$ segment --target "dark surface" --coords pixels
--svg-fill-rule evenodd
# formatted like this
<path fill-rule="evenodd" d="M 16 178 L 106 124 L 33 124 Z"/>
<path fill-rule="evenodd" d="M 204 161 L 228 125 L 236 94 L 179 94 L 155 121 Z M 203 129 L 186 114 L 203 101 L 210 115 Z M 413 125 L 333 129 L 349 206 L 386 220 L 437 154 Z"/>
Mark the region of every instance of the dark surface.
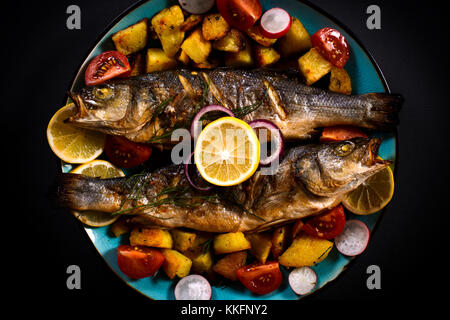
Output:
<path fill-rule="evenodd" d="M 149 301 L 122 282 L 108 267 L 98 254 L 78 222 L 68 212 L 54 209 L 44 195 L 55 177 L 57 160 L 48 146 L 45 134 L 47 124 L 52 115 L 62 104 L 64 95 L 79 65 L 98 36 L 113 19 L 134 2 L 130 0 L 72 1 L 10 3 L 3 9 L 2 63 L 6 70 L 1 80 L 2 126 L 6 128 L 7 147 L 2 151 L 2 159 L 7 162 L 2 168 L 7 177 L 4 214 L 13 220 L 4 224 L 3 229 L 15 233 L 4 237 L 3 246 L 11 248 L 18 256 L 10 266 L 8 257 L 1 258 L 12 271 L 3 275 L 12 280 L 18 295 L 13 297 L 36 302 L 66 302 L 78 304 L 97 299 L 144 306 Z M 448 26 L 442 10 L 434 6 L 430 8 L 413 4 L 408 1 L 376 1 L 382 11 L 382 29 L 371 31 L 366 28 L 366 8 L 372 1 L 344 1 L 316 0 L 313 3 L 331 14 L 349 28 L 372 54 L 382 70 L 393 92 L 403 93 L 406 101 L 400 115 L 401 123 L 399 128 L 400 150 L 395 195 L 367 249 L 338 280 L 308 298 L 304 302 L 339 300 L 348 305 L 355 301 L 385 303 L 404 299 L 420 301 L 425 297 L 435 297 L 430 285 L 438 285 L 448 274 L 440 271 L 439 229 L 447 209 L 444 204 L 448 195 L 448 143 L 444 138 L 444 131 L 448 124 L 448 103 L 445 98 L 448 67 L 448 55 L 444 55 L 443 46 L 447 41 Z M 71 4 L 79 4 L 82 12 L 82 30 L 66 30 L 66 7 Z M 368 290 L 366 286 L 366 267 L 373 264 L 379 265 L 382 273 L 382 290 Z M 82 290 L 68 290 L 66 286 L 66 268 L 72 264 L 79 265 L 82 272 Z"/>

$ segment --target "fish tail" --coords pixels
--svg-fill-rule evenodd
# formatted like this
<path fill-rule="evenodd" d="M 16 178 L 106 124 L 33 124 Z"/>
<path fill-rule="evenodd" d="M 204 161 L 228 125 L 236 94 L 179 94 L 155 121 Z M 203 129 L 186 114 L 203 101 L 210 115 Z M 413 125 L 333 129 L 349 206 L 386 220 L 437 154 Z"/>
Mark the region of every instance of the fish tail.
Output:
<path fill-rule="evenodd" d="M 398 94 L 376 93 L 369 93 L 360 96 L 363 100 L 369 107 L 367 111 L 367 117 L 365 120 L 368 127 L 387 130 L 394 128 L 399 122 L 398 112 L 400 111 L 402 104 L 404 100 L 402 96 Z"/>

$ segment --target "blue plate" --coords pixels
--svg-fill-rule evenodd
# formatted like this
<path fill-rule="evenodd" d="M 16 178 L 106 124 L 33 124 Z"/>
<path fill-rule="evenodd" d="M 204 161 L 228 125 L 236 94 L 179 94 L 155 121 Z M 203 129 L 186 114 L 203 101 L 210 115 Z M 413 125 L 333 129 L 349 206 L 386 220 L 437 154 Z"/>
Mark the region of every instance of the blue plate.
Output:
<path fill-rule="evenodd" d="M 367 52 L 345 28 L 319 9 L 314 8 L 309 4 L 293 0 L 261 0 L 263 11 L 273 7 L 281 7 L 288 11 L 291 15 L 300 19 L 307 30 L 311 34 L 323 27 L 331 27 L 340 30 L 348 41 L 351 48 L 351 55 L 346 68 L 352 80 L 353 94 L 361 94 L 371 92 L 385 92 L 389 90 L 380 70 Z M 119 269 L 116 262 L 116 248 L 120 245 L 128 242 L 127 237 L 113 238 L 107 228 L 92 228 L 86 227 L 85 229 L 95 247 L 113 271 L 129 285 L 141 293 L 152 299 L 165 300 L 175 299 L 173 292 L 175 281 L 168 279 L 163 272 L 159 272 L 155 277 L 138 280 L 133 280 L 124 275 Z M 82 65 L 72 84 L 71 91 L 83 85 L 84 81 L 84 71 L 89 61 L 101 52 L 114 49 L 111 37 L 114 33 L 144 18 L 150 18 L 164 8 L 177 3 L 176 1 L 158 0 L 153 0 L 139 3 L 126 11 L 109 27 L 91 51 Z M 283 267 L 284 281 L 280 288 L 276 291 L 263 296 L 255 295 L 238 283 L 223 287 L 213 287 L 212 299 L 231 300 L 258 299 L 295 300 L 301 298 L 290 289 L 287 279 L 288 273 Z M 324 261 L 313 267 L 318 276 L 318 282 L 313 292 L 323 287 L 329 282 L 335 279 L 346 267 L 352 259 L 342 255 L 334 248 Z M 383 142 L 380 148 L 380 156 L 384 159 L 396 160 L 396 133 L 384 133 L 377 135 L 383 137 Z M 366 216 L 351 216 L 365 222 L 372 231 L 380 217 L 381 212 Z M 62 165 L 65 173 L 72 169 L 71 165 Z"/>

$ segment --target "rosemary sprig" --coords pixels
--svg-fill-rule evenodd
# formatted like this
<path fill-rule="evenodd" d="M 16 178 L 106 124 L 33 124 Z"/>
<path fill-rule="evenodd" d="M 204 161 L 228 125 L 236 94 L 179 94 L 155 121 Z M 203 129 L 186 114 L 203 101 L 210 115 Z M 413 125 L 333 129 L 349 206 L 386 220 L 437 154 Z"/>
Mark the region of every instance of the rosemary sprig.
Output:
<path fill-rule="evenodd" d="M 262 104 L 268 93 L 268 89 L 267 88 L 264 95 L 261 99 L 250 105 L 249 105 L 239 108 L 232 109 L 232 111 L 236 117 L 241 118 L 242 118 L 246 115 L 258 109 Z"/>
<path fill-rule="evenodd" d="M 151 119 L 150 123 L 154 122 L 158 116 L 162 113 L 167 106 L 176 96 L 176 94 L 169 97 L 159 104 L 155 109 L 155 111 Z"/>

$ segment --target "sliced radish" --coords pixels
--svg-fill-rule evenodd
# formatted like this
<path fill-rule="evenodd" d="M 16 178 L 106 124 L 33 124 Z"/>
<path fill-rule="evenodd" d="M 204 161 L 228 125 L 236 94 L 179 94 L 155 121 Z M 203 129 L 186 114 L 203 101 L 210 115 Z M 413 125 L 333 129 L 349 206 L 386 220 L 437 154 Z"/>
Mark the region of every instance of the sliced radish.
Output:
<path fill-rule="evenodd" d="M 260 23 L 260 30 L 263 36 L 274 39 L 279 38 L 286 34 L 289 30 L 292 23 L 292 19 L 288 12 L 283 9 L 279 8 L 272 8 L 264 13 L 261 18 Z"/>
<path fill-rule="evenodd" d="M 215 0 L 179 0 L 179 2 L 182 8 L 186 11 L 193 14 L 200 14 L 204 13 L 208 11 L 214 6 L 215 2 Z"/>
<path fill-rule="evenodd" d="M 191 178 L 189 172 L 189 166 L 191 163 L 192 156 L 194 155 L 194 152 L 192 152 L 189 157 L 188 157 L 184 163 L 184 172 L 187 180 L 191 186 L 195 189 L 199 191 L 209 191 L 213 189 L 213 186 L 211 185 L 205 187 L 201 187 L 195 184 Z"/>
<path fill-rule="evenodd" d="M 175 287 L 174 294 L 176 300 L 211 300 L 212 290 L 210 283 L 204 277 L 199 275 L 194 274 L 185 277 L 180 280 Z"/>
<path fill-rule="evenodd" d="M 343 232 L 335 238 L 335 244 L 338 251 L 347 256 L 355 256 L 361 254 L 366 248 L 369 242 L 370 232 L 366 224 L 359 220 L 354 219 L 346 221 L 346 223 Z"/>
<path fill-rule="evenodd" d="M 248 123 L 254 130 L 263 128 L 269 130 L 271 135 L 271 143 L 274 143 L 275 147 L 271 155 L 259 160 L 261 165 L 267 165 L 279 158 L 282 153 L 284 149 L 284 143 L 282 135 L 280 130 L 275 124 L 270 121 L 262 119 L 254 120 Z"/>
<path fill-rule="evenodd" d="M 300 267 L 291 271 L 288 278 L 289 283 L 292 289 L 296 294 L 300 295 L 304 295 L 309 293 L 315 288 L 317 281 L 317 276 L 314 270 L 309 267 Z"/>
<path fill-rule="evenodd" d="M 201 131 L 200 124 L 200 120 L 202 116 L 209 112 L 216 111 L 224 112 L 225 113 L 232 117 L 234 117 L 234 116 L 233 112 L 229 109 L 225 107 L 218 105 L 209 105 L 199 110 L 199 111 L 195 116 L 191 124 L 190 132 L 192 137 L 196 140 Z"/>

